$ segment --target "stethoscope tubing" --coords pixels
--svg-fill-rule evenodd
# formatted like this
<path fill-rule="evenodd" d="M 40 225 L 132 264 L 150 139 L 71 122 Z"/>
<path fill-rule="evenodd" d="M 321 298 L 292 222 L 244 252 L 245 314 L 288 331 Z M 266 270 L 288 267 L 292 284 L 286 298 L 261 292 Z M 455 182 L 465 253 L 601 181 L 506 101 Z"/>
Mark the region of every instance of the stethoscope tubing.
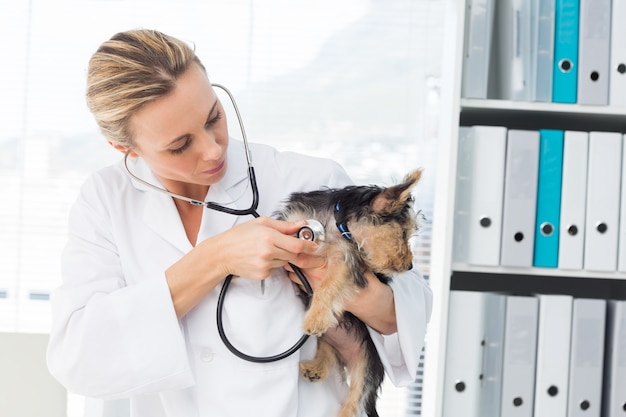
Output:
<path fill-rule="evenodd" d="M 234 108 L 242 135 L 248 168 L 248 176 L 252 191 L 253 198 L 250 207 L 246 209 L 237 209 L 224 206 L 214 202 L 197 200 L 171 192 L 142 179 L 133 174 L 128 166 L 128 159 L 130 150 L 124 155 L 124 165 L 127 173 L 134 179 L 154 190 L 198 206 L 203 206 L 208 209 L 237 216 L 243 216 L 250 215 L 256 218 L 260 217 L 257 211 L 259 203 L 259 191 L 250 151 L 242 119 L 233 95 L 227 88 L 219 84 L 211 84 L 227 93 Z M 225 296 L 234 275 L 229 275 L 224 280 L 217 302 L 217 327 L 220 338 L 226 347 L 236 356 L 246 361 L 258 363 L 266 363 L 278 361 L 287 358 L 300 349 L 310 336 L 304 333 L 292 347 L 281 353 L 272 356 L 260 357 L 245 354 L 235 347 L 229 340 L 225 332 L 223 324 L 223 311 Z M 313 296 L 313 291 L 306 277 L 299 267 L 290 263 L 289 264 L 301 282 L 309 298 Z"/>
<path fill-rule="evenodd" d="M 225 278 L 218 298 L 217 311 L 217 328 L 221 339 L 225 346 L 236 356 L 247 361 L 257 363 L 268 363 L 278 361 L 287 358 L 300 349 L 308 339 L 310 335 L 303 334 L 297 342 L 292 347 L 281 353 L 271 356 L 261 357 L 248 355 L 242 352 L 233 345 L 229 340 L 225 332 L 223 324 L 223 307 L 226 292 L 234 276 L 230 275 Z M 289 264 L 299 278 L 307 293 L 310 297 L 312 294 L 312 290 L 306 278 L 300 269 L 293 264 Z"/>
<path fill-rule="evenodd" d="M 222 341 L 231 353 L 240 358 L 247 361 L 257 363 L 266 363 L 275 362 L 287 358 L 300 349 L 308 339 L 309 335 L 303 334 L 297 342 L 293 346 L 281 353 L 275 355 L 262 357 L 249 355 L 241 351 L 232 344 L 225 333 L 223 322 L 223 310 L 226 293 L 234 276 L 231 274 L 224 279 L 217 303 L 217 312 L 216 316 L 218 333 Z M 313 291 L 306 277 L 299 267 L 289 262 L 291 269 L 296 273 L 306 292 L 308 297 L 312 297 Z M 253 193 L 257 196 L 254 200 L 253 207 L 249 208 L 252 212 L 248 213 L 256 218 L 261 217 L 256 210 L 255 204 L 258 205 L 258 192 L 255 176 L 250 178 L 254 178 L 254 185 L 252 185 Z M 220 205 L 215 206 L 210 208 L 219 211 L 224 207 Z"/>

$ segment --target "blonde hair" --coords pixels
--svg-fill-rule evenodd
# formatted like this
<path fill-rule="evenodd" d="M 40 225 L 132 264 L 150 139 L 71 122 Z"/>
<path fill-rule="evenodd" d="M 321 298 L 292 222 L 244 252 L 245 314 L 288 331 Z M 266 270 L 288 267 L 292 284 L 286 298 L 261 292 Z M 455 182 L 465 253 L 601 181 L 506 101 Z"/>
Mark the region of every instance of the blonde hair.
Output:
<path fill-rule="evenodd" d="M 134 145 L 129 120 L 143 105 L 168 94 L 174 89 L 177 79 L 195 62 L 205 69 L 193 49 L 183 41 L 154 30 L 142 30 L 124 31 L 116 34 L 101 45 L 91 58 L 88 65 L 86 98 L 88 108 L 92 112 L 101 131 L 108 140 L 129 148 Z"/>

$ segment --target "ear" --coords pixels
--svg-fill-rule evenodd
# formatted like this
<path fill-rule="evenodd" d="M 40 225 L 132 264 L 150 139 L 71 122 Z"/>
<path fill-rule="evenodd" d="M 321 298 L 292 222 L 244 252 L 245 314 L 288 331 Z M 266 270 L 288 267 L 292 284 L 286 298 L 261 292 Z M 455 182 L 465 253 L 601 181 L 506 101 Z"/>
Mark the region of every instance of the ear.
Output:
<path fill-rule="evenodd" d="M 129 157 L 135 158 L 139 156 L 137 153 L 131 150 L 128 153 L 129 149 L 128 148 L 118 143 L 112 141 L 108 141 L 109 144 L 115 149 L 124 154 L 129 153 Z"/>
<path fill-rule="evenodd" d="M 406 203 L 411 197 L 412 190 L 419 181 L 421 177 L 422 171 L 420 168 L 406 175 L 402 183 L 385 189 L 376 197 L 372 203 L 372 208 L 376 213 L 383 214 L 390 214 L 405 207 Z"/>

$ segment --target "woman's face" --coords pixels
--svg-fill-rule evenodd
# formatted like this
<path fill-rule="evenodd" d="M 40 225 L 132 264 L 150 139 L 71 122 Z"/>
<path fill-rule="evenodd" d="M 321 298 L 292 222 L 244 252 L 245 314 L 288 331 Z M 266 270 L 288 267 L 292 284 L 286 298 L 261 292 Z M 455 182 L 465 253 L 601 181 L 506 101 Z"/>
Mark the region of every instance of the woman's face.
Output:
<path fill-rule="evenodd" d="M 228 129 L 223 107 L 215 94 L 205 73 L 198 64 L 193 64 L 178 80 L 175 88 L 171 93 L 148 104 L 131 117 L 130 124 L 135 145 L 130 156 L 141 156 L 166 188 L 173 192 L 202 194 L 194 197 L 204 199 L 207 187 L 224 178 L 227 166 Z"/>

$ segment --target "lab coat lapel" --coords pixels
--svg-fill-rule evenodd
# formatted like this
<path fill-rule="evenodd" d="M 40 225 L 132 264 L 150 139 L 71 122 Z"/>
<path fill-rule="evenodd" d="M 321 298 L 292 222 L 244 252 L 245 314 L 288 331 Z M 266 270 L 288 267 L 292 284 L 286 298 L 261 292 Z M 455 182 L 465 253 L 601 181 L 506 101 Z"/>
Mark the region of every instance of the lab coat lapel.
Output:
<path fill-rule="evenodd" d="M 238 220 L 238 216 L 221 212 L 214 210 L 205 209 L 202 219 L 198 241 L 204 240 L 209 237 L 225 231 L 234 226 Z M 222 184 L 215 184 L 211 186 L 207 195 L 207 201 L 214 201 L 224 205 L 225 207 L 234 208 L 239 208 L 233 203 L 228 203 L 224 204 L 221 202 L 227 202 L 231 201 L 231 198 L 226 190 L 222 186 Z"/>
<path fill-rule="evenodd" d="M 143 192 L 136 199 L 137 207 L 137 211 L 140 215 L 141 221 L 150 229 L 179 250 L 184 253 L 188 252 L 192 247 L 187 237 L 179 215 L 172 198 L 166 194 L 152 189 L 143 183 L 133 178 L 131 180 L 134 187 Z M 164 187 L 141 158 L 129 158 L 127 162 L 129 170 L 137 177 L 148 183 L 161 188 Z"/>
<path fill-rule="evenodd" d="M 171 197 L 165 194 L 151 189 L 147 186 L 133 179 L 133 183 L 138 189 L 145 190 L 144 198 L 143 217 L 145 224 L 160 236 L 184 253 L 193 248 L 187 237 L 178 212 Z M 246 189 L 247 167 L 243 146 L 241 142 L 232 140 L 228 149 L 228 164 L 226 176 L 218 183 L 211 186 L 206 197 L 206 201 L 214 201 L 231 208 L 248 208 L 251 200 L 251 189 Z M 198 238 L 198 242 L 211 236 L 229 229 L 236 223 L 240 217 L 220 212 L 206 209 L 204 213 Z M 148 166 L 140 159 L 129 160 L 129 166 L 134 174 L 150 183 L 163 188 L 162 184 L 154 175 Z M 245 216 L 248 221 L 252 216 Z"/>
<path fill-rule="evenodd" d="M 228 166 L 226 176 L 219 182 L 211 186 L 208 193 L 205 201 L 212 201 L 229 208 L 244 209 L 249 208 L 252 200 L 250 187 L 246 187 L 247 182 L 247 166 L 242 142 L 232 140 L 228 149 Z M 209 237 L 227 230 L 235 225 L 240 220 L 244 222 L 253 218 L 250 216 L 237 216 L 213 210 L 206 209 L 204 213 L 198 241 L 203 240 Z"/>
<path fill-rule="evenodd" d="M 178 212 L 172 198 L 165 194 L 150 190 L 146 192 L 145 205 L 143 209 L 143 219 L 146 225 L 164 239 L 170 243 L 184 254 L 193 248 L 187 237 Z"/>

